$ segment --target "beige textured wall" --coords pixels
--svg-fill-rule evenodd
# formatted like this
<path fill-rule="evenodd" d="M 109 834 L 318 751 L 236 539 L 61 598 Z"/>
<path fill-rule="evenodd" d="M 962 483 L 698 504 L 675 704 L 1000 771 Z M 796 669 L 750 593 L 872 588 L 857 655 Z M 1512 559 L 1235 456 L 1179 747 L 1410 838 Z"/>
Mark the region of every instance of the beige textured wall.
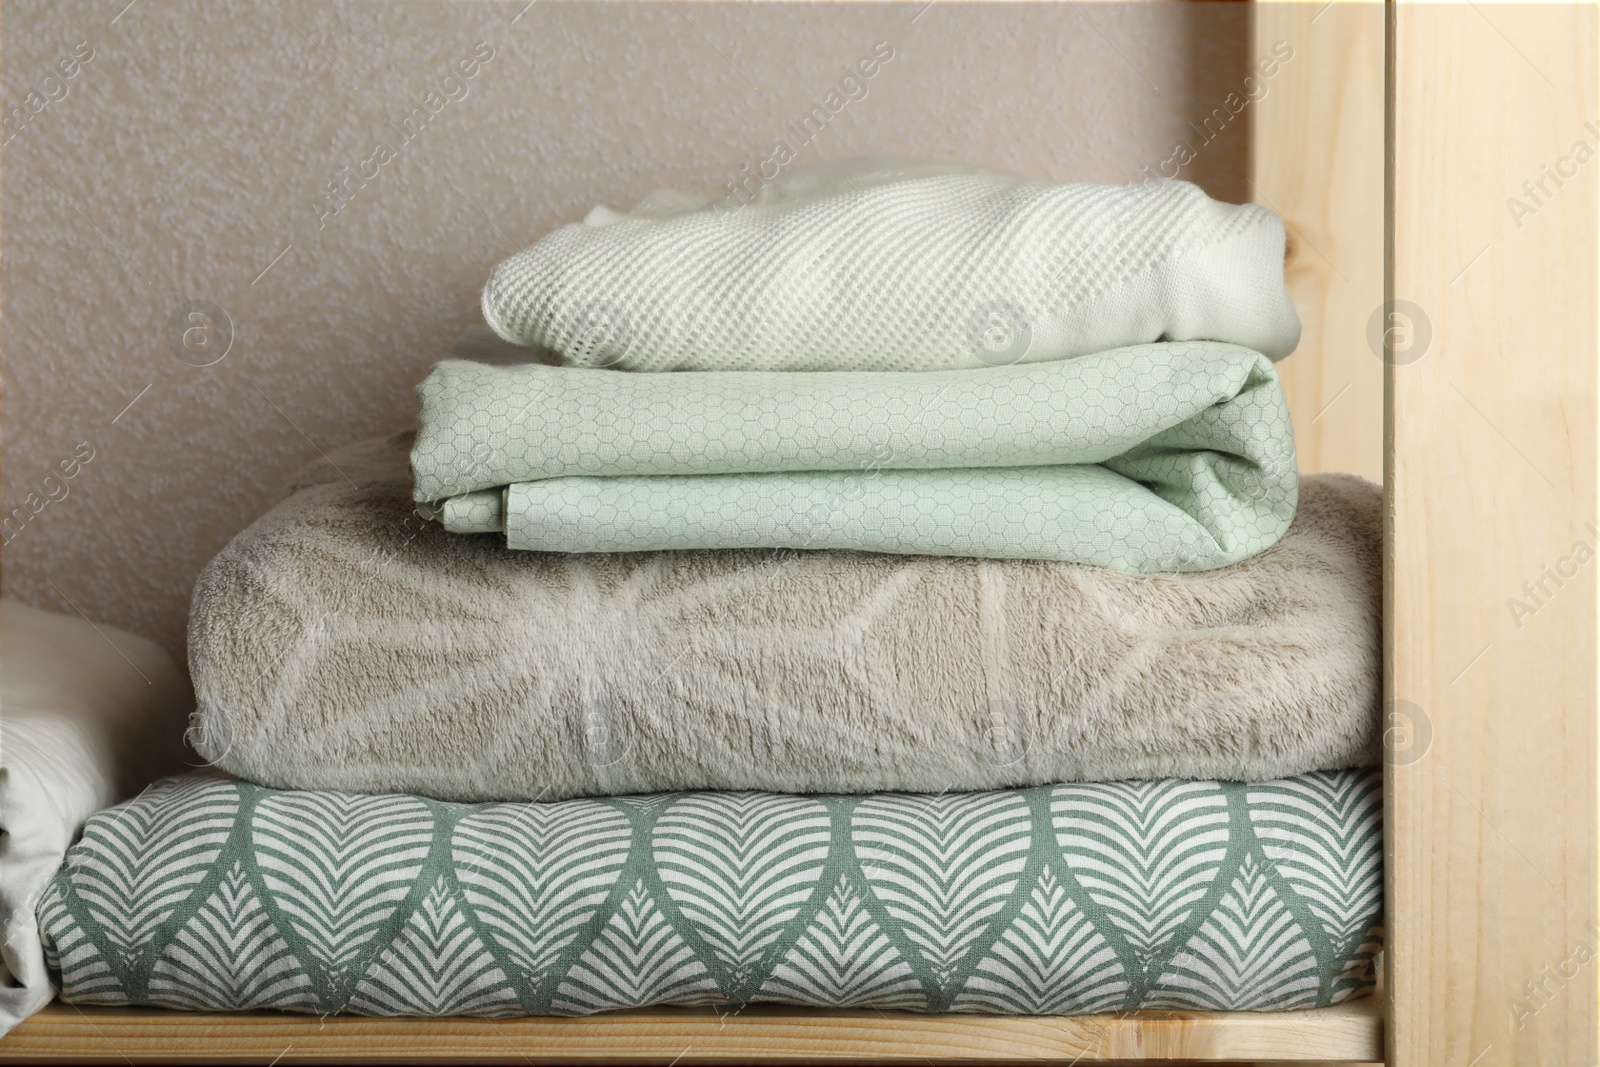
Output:
<path fill-rule="evenodd" d="M 1198 152 L 1183 174 L 1224 199 L 1247 200 L 1248 111 L 1211 144 L 1190 128 L 1240 86 L 1249 61 L 1245 4 L 797 4 L 383 3 L 10 0 L 3 10 L 5 140 L 0 198 L 4 512 L 22 508 L 2 550 L 5 595 L 144 632 L 181 655 L 190 586 L 205 561 L 270 502 L 287 475 L 322 451 L 410 422 L 413 386 L 475 314 L 479 286 L 494 262 L 602 201 L 621 208 L 656 185 L 721 186 L 840 81 L 846 66 L 884 40 L 896 55 L 800 156 L 804 160 L 884 153 L 953 158 L 1063 179 L 1131 181 L 1187 143 Z M 166 338 L 169 316 L 188 300 L 221 306 L 233 324 L 231 349 L 209 367 L 204 350 L 181 361 Z M 342 209 L 323 192 L 372 156 L 379 140 L 395 153 L 363 187 L 348 179 Z M 438 113 L 405 145 L 392 127 L 433 90 Z M 444 81 L 481 41 L 494 51 L 468 81 Z"/>

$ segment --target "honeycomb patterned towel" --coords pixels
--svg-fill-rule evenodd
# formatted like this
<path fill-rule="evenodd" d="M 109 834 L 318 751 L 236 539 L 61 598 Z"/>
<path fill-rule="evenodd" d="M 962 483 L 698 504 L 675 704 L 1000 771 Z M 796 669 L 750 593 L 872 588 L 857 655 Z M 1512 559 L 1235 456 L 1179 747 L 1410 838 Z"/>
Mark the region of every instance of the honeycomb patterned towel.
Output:
<path fill-rule="evenodd" d="M 935 370 L 1054 360 L 1160 339 L 1234 342 L 1280 359 L 1294 349 L 1301 329 L 1283 283 L 1285 231 L 1278 217 L 1258 206 L 1220 204 L 1187 182 L 1157 181 L 1121 186 L 1057 184 L 959 165 L 870 159 L 796 170 L 760 187 L 746 203 L 659 191 L 625 214 L 597 207 L 583 223 L 562 227 L 494 269 L 482 295 L 485 320 L 506 340 L 552 350 L 571 364 L 635 370 Z"/>
<path fill-rule="evenodd" d="M 510 548 L 570 552 L 753 548 L 846 549 L 909 554 L 1069 561 L 1139 572 L 1211 569 L 1258 553 L 1280 537 L 1294 515 L 1297 487 L 1292 429 L 1275 370 L 1265 357 L 1236 345 L 1194 342 L 1142 345 L 1054 363 L 912 375 L 889 372 L 731 372 L 644 374 L 540 365 L 494 366 L 456 360 L 441 362 L 418 388 L 422 408 L 412 462 L 415 496 L 456 533 L 503 532 Z"/>
<path fill-rule="evenodd" d="M 1336 1004 L 1371 989 L 1381 907 L 1380 774 L 1346 770 L 1255 784 L 1157 780 L 969 794 L 798 797 L 767 793 L 688 793 L 511 805 L 452 805 L 403 796 L 278 791 L 212 778 L 169 779 L 91 820 L 40 904 L 42 935 L 67 1003 L 420 1016 L 576 1015 L 657 1004 L 739 1006 L 751 1003 L 1014 1014 L 1079 1014 L 1138 1009 L 1281 1010 Z"/>

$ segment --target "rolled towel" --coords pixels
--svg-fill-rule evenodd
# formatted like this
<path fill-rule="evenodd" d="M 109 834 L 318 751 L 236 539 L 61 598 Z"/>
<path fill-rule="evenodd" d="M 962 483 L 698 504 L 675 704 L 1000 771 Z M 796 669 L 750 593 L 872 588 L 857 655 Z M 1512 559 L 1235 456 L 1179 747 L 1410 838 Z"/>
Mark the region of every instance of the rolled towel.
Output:
<path fill-rule="evenodd" d="M 482 312 L 495 331 L 510 342 L 552 350 L 572 364 L 640 371 L 703 370 L 937 370 L 1056 360 L 1156 340 L 1211 340 L 1240 344 L 1278 360 L 1295 348 L 1301 328 L 1283 283 L 1285 236 L 1281 221 L 1263 207 L 1216 202 L 1189 183 L 1159 180 L 1126 185 L 1058 184 L 956 164 L 870 159 L 799 169 L 760 187 L 747 204 L 659 191 L 625 214 L 598 207 L 581 223 L 561 227 L 495 268 L 483 292 Z"/>
<path fill-rule="evenodd" d="M 406 434 L 335 453 L 300 476 L 295 492 L 233 540 L 198 578 L 188 646 L 199 702 L 194 737 L 203 756 L 236 775 L 281 788 L 417 793 L 457 800 L 533 799 L 690 789 L 763 789 L 784 792 L 966 791 L 1066 781 L 1161 777 L 1259 779 L 1376 762 L 1379 718 L 1381 491 L 1353 476 L 1307 477 L 1296 521 L 1278 544 L 1240 564 L 1204 572 L 1143 576 L 1072 564 L 825 552 L 742 551 L 576 554 L 507 551 L 497 537 L 452 534 L 412 514 Z"/>

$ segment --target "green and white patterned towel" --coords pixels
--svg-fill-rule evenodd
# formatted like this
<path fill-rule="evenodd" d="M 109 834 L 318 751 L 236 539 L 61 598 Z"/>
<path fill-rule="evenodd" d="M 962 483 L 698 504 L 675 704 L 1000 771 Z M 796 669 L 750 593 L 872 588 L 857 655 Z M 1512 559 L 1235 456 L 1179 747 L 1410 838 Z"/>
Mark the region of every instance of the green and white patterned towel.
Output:
<path fill-rule="evenodd" d="M 1355 769 L 1252 784 L 1162 780 L 945 795 L 809 796 L 754 793 L 685 793 L 527 804 L 454 805 L 407 796 L 275 791 L 218 778 L 165 779 L 133 801 L 94 816 L 40 905 L 42 937 L 66 1002 L 399 1015 L 581 1014 L 646 1005 L 779 1003 L 1015 1014 L 1068 1014 L 1145 1008 L 1278 1010 L 1335 1004 L 1371 989 L 1381 907 L 1381 775 Z"/>
<path fill-rule="evenodd" d="M 1297 490 L 1292 428 L 1276 373 L 1266 357 L 1236 345 L 1193 342 L 1141 345 L 1060 362 L 918 374 L 883 372 L 726 372 L 632 373 L 531 364 L 503 367 L 453 360 L 440 363 L 418 389 L 422 409 L 412 461 L 415 497 L 456 533 L 501 532 L 511 548 L 571 552 L 712 548 L 850 549 L 908 554 L 1058 560 L 1140 572 L 1207 570 L 1251 556 L 1278 540 L 1294 515 Z"/>

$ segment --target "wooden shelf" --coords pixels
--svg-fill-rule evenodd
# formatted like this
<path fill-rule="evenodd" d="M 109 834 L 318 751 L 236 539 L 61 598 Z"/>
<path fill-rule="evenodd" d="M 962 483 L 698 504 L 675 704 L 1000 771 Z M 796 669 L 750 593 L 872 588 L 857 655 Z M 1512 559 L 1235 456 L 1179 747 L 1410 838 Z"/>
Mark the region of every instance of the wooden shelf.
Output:
<path fill-rule="evenodd" d="M 348 1016 L 317 1017 L 265 1012 L 225 1014 L 52 1005 L 0 1039 L 0 1063 L 166 1063 L 297 1064 L 309 1063 L 636 1064 L 831 1063 L 934 1064 L 1219 1061 L 1375 1061 L 1382 1057 L 1382 1028 L 1377 997 L 1334 1008 L 1282 1013 L 1149 1012 L 1087 1017 L 1010 1017 L 764 1008 L 723 1015 L 710 1010 L 662 1009 L 611 1013 L 581 1018 L 463 1019 L 383 1019 Z"/>

